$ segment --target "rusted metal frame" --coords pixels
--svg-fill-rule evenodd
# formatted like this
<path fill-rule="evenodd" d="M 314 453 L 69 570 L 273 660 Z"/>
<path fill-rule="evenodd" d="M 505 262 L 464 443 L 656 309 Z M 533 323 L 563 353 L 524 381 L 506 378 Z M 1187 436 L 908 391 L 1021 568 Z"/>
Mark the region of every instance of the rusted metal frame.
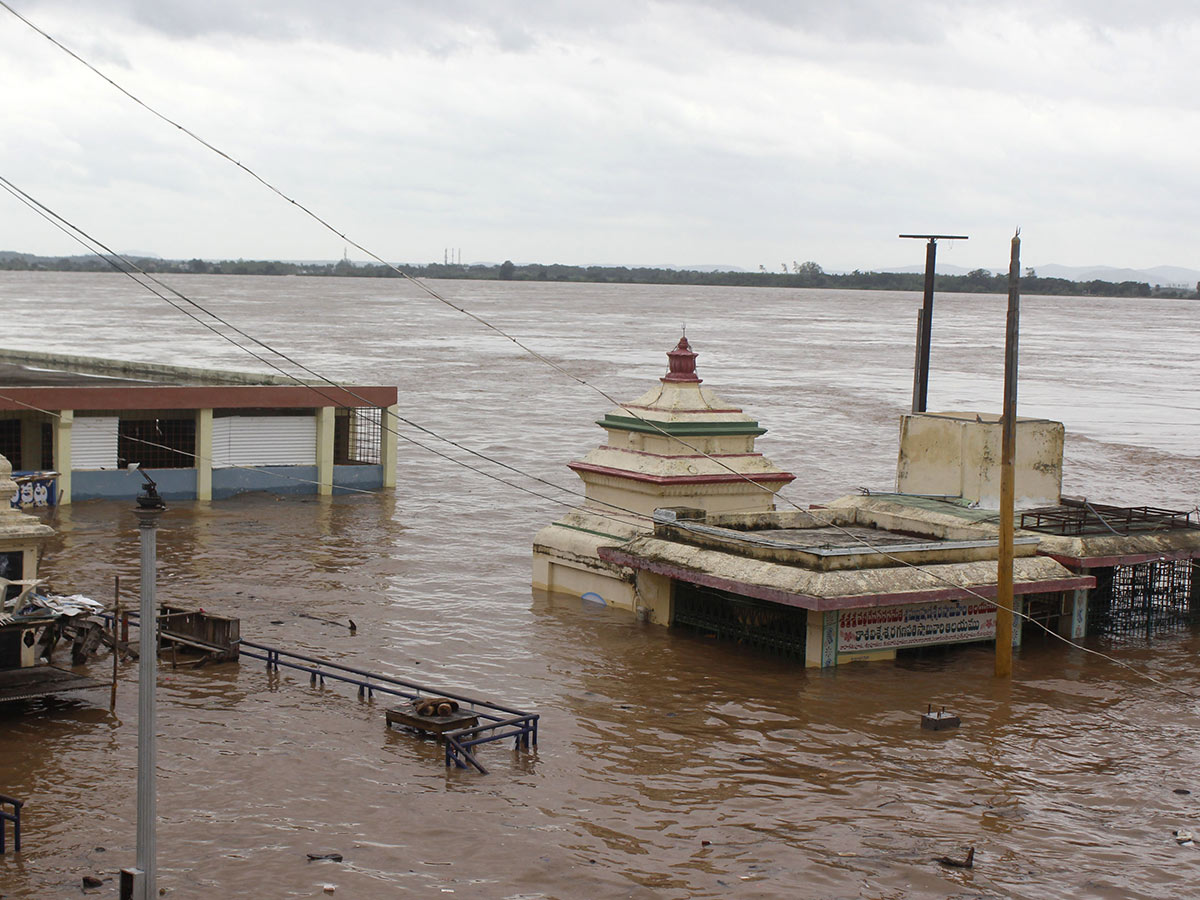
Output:
<path fill-rule="evenodd" d="M 0 808 L 0 854 L 4 854 L 6 850 L 5 835 L 6 830 L 4 822 L 13 822 L 14 852 L 20 853 L 21 849 L 20 811 L 24 804 L 24 801 L 4 795 L 0 795 L 0 805 L 10 805 L 14 808 L 12 814 Z"/>
<path fill-rule="evenodd" d="M 1020 526 L 1024 529 L 1053 532 L 1065 535 L 1104 534 L 1123 528 L 1127 532 L 1147 526 L 1159 526 L 1172 530 L 1197 527 L 1190 512 L 1145 506 L 1137 507 L 1119 507 L 1101 504 L 1095 504 L 1064 499 L 1064 509 L 1035 510 L 1022 513 Z"/>

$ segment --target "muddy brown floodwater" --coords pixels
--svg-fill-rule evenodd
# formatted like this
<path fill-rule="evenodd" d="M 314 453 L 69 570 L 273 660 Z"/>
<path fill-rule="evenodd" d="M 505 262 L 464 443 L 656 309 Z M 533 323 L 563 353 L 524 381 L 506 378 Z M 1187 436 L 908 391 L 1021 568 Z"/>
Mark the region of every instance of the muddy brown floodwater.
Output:
<path fill-rule="evenodd" d="M 528 755 L 496 743 L 480 750 L 491 775 L 444 769 L 437 746 L 384 728 L 384 701 L 361 702 L 347 685 L 313 689 L 303 674 L 269 675 L 261 663 L 159 670 L 158 881 L 175 898 L 318 897 L 329 883 L 340 897 L 595 898 L 1165 898 L 1197 895 L 1200 850 L 1175 843 L 1174 829 L 1200 830 L 1197 634 L 1101 649 L 1179 689 L 1170 692 L 1094 655 L 1035 639 L 1019 650 L 1012 683 L 994 680 L 987 646 L 822 672 L 733 645 L 637 623 L 620 611 L 529 591 L 531 535 L 562 508 L 479 476 L 402 442 L 396 491 L 325 499 L 252 495 L 212 504 L 172 503 L 159 532 L 159 598 L 241 616 L 244 637 L 499 699 L 541 713 L 541 747 Z M 659 376 L 684 321 L 706 383 L 755 414 L 770 431 L 759 446 L 798 479 L 787 493 L 799 503 L 892 484 L 898 415 L 908 402 L 917 297 L 903 294 L 632 286 L 441 282 L 435 286 L 612 394 L 630 400 Z M 563 464 L 598 443 L 605 400 L 394 280 L 194 277 L 171 281 L 246 329 L 335 378 L 398 384 L 405 416 L 540 477 L 575 486 Z M 1063 419 L 1068 430 L 1065 490 L 1104 501 L 1191 508 L 1197 504 L 1197 358 L 1167 351 L 1200 347 L 1200 318 L 1186 301 L 1029 298 L 1023 307 L 1021 413 Z M 0 894 L 7 898 L 78 897 L 83 874 L 107 878 L 95 896 L 116 897 L 115 871 L 135 860 L 136 664 L 123 664 L 116 710 L 102 693 L 0 708 L 0 791 L 26 799 L 22 854 L 0 857 Z M 117 276 L 0 273 L 10 346 L 250 369 L 251 361 Z M 130 503 L 88 502 L 57 510 L 42 570 L 56 589 L 109 600 L 117 573 L 136 600 L 137 534 Z M 1001 392 L 1003 297 L 939 297 L 930 406 L 996 410 Z M 921 732 L 918 715 L 930 701 L 962 716 L 959 731 Z M 931 859 L 976 846 L 974 870 L 945 869 Z M 344 862 L 306 862 L 306 852 L 339 851 Z M 10 324 L 35 319 L 56 325 L 26 333 Z"/>

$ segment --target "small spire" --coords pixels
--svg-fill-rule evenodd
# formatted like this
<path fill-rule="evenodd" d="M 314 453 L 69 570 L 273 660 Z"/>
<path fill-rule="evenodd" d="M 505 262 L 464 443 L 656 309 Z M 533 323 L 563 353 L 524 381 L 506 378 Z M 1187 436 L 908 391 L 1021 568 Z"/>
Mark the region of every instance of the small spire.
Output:
<path fill-rule="evenodd" d="M 665 383 L 674 383 L 685 382 L 698 384 L 703 380 L 696 376 L 695 367 L 695 360 L 697 355 L 691 348 L 686 336 L 683 336 L 675 348 L 667 353 L 669 360 L 669 372 L 660 379 Z"/>

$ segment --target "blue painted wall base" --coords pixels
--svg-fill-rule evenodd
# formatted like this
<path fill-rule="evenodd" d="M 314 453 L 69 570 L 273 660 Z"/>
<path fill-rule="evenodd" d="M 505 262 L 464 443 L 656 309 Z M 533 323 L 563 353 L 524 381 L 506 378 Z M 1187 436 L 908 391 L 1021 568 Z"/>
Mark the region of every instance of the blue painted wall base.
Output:
<path fill-rule="evenodd" d="M 317 466 L 270 466 L 251 468 L 214 468 L 212 474 L 212 496 L 214 500 L 229 498 L 241 493 L 257 491 L 293 495 L 311 495 L 317 492 Z M 72 501 L 135 498 L 145 481 L 138 471 L 131 470 L 76 470 L 72 472 Z M 333 477 L 335 494 L 378 490 L 382 487 L 383 473 L 381 464 L 369 465 L 334 465 Z M 197 474 L 195 469 L 146 469 L 147 474 L 157 483 L 159 494 L 166 500 L 195 500 L 197 495 Z"/>

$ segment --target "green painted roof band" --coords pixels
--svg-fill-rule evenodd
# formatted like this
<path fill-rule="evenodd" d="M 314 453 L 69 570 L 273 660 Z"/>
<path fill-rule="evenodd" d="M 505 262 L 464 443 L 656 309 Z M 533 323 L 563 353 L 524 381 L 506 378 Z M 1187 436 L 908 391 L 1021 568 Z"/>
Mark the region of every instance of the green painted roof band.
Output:
<path fill-rule="evenodd" d="M 767 429 L 760 427 L 756 421 L 732 422 L 693 422 L 673 423 L 656 421 L 652 424 L 640 419 L 609 414 L 597 422 L 602 428 L 654 434 L 665 434 L 673 437 L 694 436 L 759 435 L 765 434 Z"/>

